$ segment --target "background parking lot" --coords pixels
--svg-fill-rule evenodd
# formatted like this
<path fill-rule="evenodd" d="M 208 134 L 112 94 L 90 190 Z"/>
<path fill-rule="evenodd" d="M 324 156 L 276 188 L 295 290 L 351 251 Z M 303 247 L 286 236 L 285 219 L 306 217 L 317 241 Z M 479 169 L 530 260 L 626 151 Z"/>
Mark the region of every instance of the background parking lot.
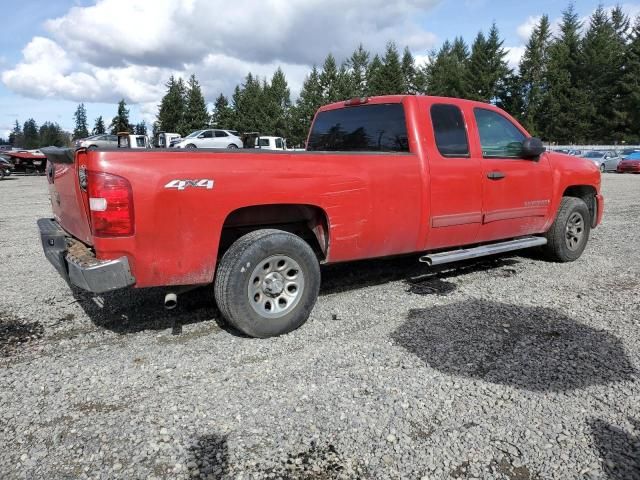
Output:
<path fill-rule="evenodd" d="M 183 295 L 175 312 L 162 309 L 163 290 L 123 291 L 97 296 L 70 289 L 42 255 L 35 220 L 51 214 L 45 177 L 14 177 L 0 182 L 0 405 L 0 477 L 5 478 L 348 478 L 591 478 L 640 479 L 640 196 L 640 176 L 607 174 L 602 176 L 606 207 L 603 226 L 595 230 L 583 258 L 572 264 L 551 264 L 531 254 L 496 258 L 429 270 L 413 257 L 325 267 L 321 295 L 309 322 L 292 334 L 269 340 L 247 339 L 219 325 L 211 289 L 200 289 Z"/>

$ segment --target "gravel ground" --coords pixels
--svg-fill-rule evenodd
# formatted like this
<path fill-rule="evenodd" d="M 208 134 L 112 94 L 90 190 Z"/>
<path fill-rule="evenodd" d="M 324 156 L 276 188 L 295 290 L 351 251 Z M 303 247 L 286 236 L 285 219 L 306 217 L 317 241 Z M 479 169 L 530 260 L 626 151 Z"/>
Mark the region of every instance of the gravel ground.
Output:
<path fill-rule="evenodd" d="M 640 176 L 606 174 L 603 181 L 607 203 L 604 226 L 596 230 L 582 260 L 568 265 L 551 264 L 532 255 L 503 257 L 436 270 L 419 265 L 415 258 L 367 262 L 323 269 L 323 292 L 309 322 L 298 331 L 273 340 L 246 339 L 219 326 L 211 290 L 201 289 L 182 295 L 178 309 L 167 313 L 162 307 L 163 290 L 124 291 L 96 297 L 69 288 L 42 255 L 35 220 L 50 213 L 45 177 L 18 177 L 0 182 L 0 356 L 0 478 L 355 478 L 640 479 L 640 262 Z"/>

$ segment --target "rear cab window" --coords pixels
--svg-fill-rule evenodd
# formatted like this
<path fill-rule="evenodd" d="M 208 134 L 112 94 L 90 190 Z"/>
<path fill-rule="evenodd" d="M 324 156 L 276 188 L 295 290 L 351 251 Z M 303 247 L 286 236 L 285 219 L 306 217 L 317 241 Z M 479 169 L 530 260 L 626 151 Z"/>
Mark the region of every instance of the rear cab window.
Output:
<path fill-rule="evenodd" d="M 345 151 L 380 152 L 409 152 L 409 146 L 404 109 L 400 102 L 390 104 L 371 104 L 347 107 L 319 112 L 314 122 L 307 145 L 307 151 Z"/>
<path fill-rule="evenodd" d="M 434 131 L 436 144 L 438 150 L 443 157 L 452 158 L 469 158 L 469 146 L 466 127 L 462 112 L 458 106 L 450 104 L 433 104 L 430 109 L 431 119 Z"/>

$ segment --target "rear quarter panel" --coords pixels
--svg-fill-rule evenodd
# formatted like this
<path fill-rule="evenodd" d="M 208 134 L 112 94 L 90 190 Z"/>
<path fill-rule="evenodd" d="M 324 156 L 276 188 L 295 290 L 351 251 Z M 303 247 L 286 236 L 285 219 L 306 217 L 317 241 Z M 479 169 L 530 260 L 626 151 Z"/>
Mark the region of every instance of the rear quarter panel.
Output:
<path fill-rule="evenodd" d="M 129 256 L 137 287 L 209 283 L 213 280 L 222 226 L 228 215 L 239 208 L 255 205 L 284 204 L 301 204 L 317 206 L 325 212 L 329 226 L 329 240 L 328 263 L 405 253 L 416 251 L 420 213 L 420 166 L 414 154 L 352 154 L 299 152 L 189 151 L 151 151 L 137 152 L 120 150 L 89 152 L 89 168 L 122 176 L 130 181 L 133 191 L 135 215 L 135 235 L 124 238 L 93 238 L 98 258 L 117 258 L 123 255 Z M 214 179 L 214 186 L 211 190 L 193 187 L 182 190 L 165 188 L 168 183 L 177 179 Z"/>

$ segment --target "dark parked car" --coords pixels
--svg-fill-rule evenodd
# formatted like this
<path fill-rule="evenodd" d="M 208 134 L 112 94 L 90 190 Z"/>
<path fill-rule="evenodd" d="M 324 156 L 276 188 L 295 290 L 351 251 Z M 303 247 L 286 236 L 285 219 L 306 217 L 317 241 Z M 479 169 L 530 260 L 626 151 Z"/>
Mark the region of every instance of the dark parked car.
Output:
<path fill-rule="evenodd" d="M 9 159 L 4 156 L 0 155 L 0 180 L 1 180 L 5 177 L 6 177 L 10 176 L 13 171 L 13 165 L 9 160 Z"/>

